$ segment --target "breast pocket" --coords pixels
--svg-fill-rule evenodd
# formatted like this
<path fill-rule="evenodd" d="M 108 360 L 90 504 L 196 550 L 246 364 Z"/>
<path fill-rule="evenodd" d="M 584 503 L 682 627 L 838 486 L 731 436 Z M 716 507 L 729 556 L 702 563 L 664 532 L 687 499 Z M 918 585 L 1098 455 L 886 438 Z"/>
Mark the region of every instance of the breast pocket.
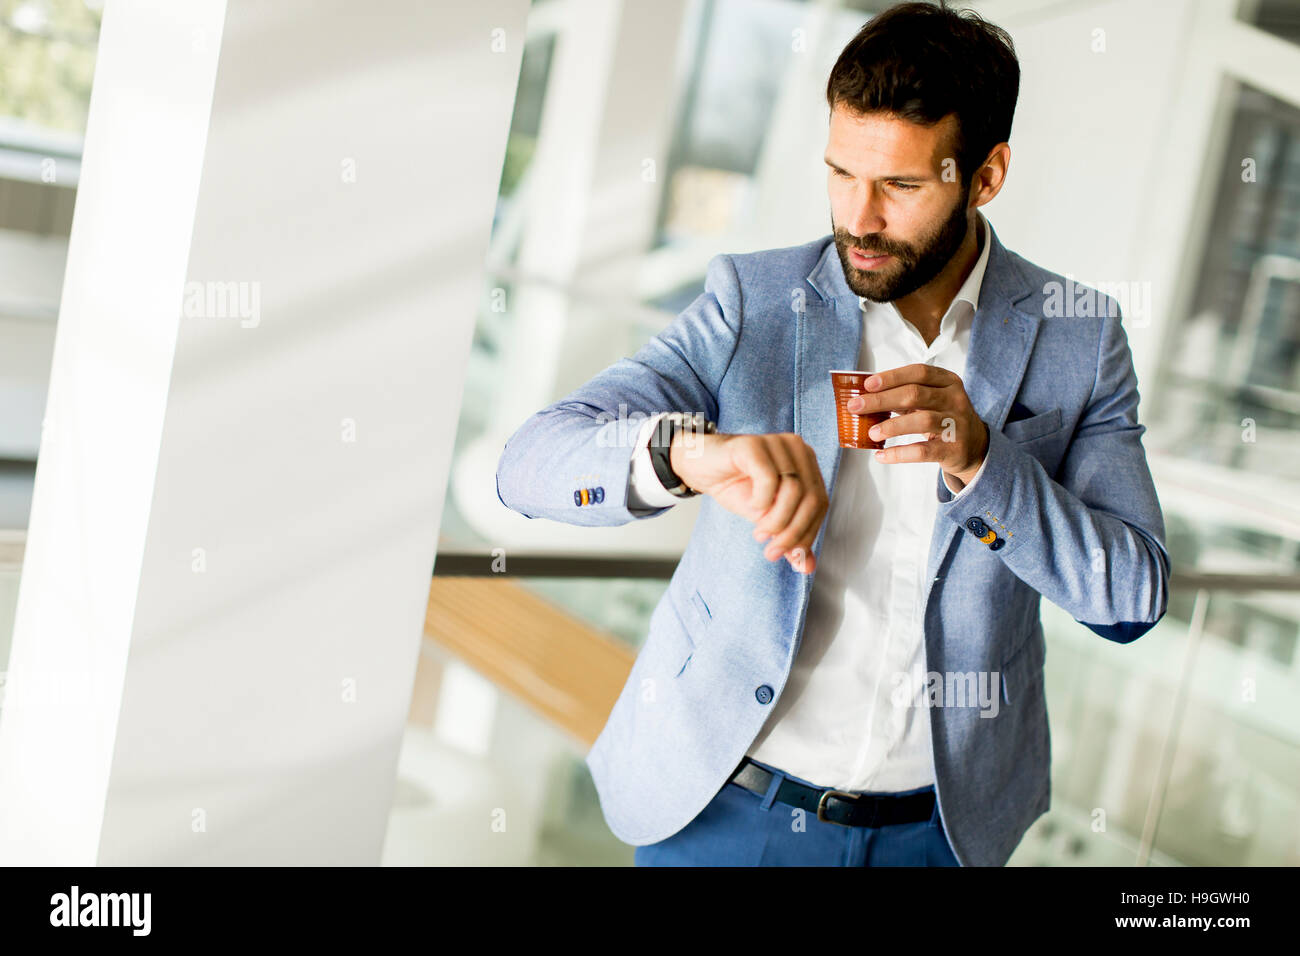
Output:
<path fill-rule="evenodd" d="M 1023 443 L 1052 434 L 1061 428 L 1061 412 L 1059 407 L 1046 412 L 1013 422 L 1006 423 L 1002 430 L 1006 437 L 1017 443 Z"/>

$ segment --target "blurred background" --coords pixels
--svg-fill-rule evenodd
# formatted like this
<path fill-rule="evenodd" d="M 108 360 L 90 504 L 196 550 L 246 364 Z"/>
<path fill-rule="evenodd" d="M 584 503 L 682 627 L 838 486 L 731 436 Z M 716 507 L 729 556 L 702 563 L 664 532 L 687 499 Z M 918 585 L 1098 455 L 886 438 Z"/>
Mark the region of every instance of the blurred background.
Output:
<path fill-rule="evenodd" d="M 1044 601 L 1053 765 L 1052 808 L 1026 835 L 1011 865 L 1293 865 L 1300 861 L 1300 507 L 1297 503 L 1300 400 L 1300 2 L 1296 0 L 991 0 L 967 4 L 1011 33 L 1023 68 L 1008 182 L 985 213 L 1008 248 L 1090 285 L 1130 290 L 1124 317 L 1139 376 L 1146 447 L 1163 506 L 1176 573 L 1168 616 L 1133 646 L 1110 644 Z M 525 519 L 500 505 L 493 475 L 504 441 L 527 417 L 638 348 L 699 294 L 712 255 L 799 244 L 830 233 L 825 177 L 826 75 L 844 44 L 884 2 L 837 0 L 533 0 L 420 656 L 383 859 L 385 864 L 631 865 L 632 851 L 607 830 L 583 759 L 617 694 L 694 521 L 698 502 L 686 502 L 655 519 L 601 530 Z M 0 0 L 0 667 L 7 660 L 102 5 L 86 0 Z M 482 819 L 509 814 L 509 827 L 484 828 Z"/>

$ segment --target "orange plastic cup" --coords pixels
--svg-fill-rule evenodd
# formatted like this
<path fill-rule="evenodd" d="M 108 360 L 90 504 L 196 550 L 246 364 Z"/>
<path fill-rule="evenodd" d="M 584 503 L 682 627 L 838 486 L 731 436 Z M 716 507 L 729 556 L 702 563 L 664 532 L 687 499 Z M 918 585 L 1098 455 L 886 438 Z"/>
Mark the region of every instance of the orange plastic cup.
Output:
<path fill-rule="evenodd" d="M 891 416 L 889 412 L 870 414 L 855 413 L 848 410 L 847 403 L 854 396 L 866 394 L 865 381 L 874 373 L 858 370 L 831 370 L 830 374 L 835 403 L 840 447 L 871 450 L 884 448 L 884 442 L 871 440 L 867 433 L 874 424 L 888 420 Z"/>

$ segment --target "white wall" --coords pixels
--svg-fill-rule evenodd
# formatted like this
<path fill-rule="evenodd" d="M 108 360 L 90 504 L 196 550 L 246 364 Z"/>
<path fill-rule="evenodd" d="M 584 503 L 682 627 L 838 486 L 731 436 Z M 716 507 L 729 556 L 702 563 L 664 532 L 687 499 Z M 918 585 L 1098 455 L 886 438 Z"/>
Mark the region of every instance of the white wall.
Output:
<path fill-rule="evenodd" d="M 5 704 L 0 716 L 0 862 L 46 864 L 368 864 L 378 862 L 417 656 L 450 454 L 524 34 L 525 0 L 452 7 L 413 0 L 282 2 L 132 0 L 106 9 L 67 268 Z M 258 311 L 184 316 L 186 283 L 232 282 L 258 292 Z"/>

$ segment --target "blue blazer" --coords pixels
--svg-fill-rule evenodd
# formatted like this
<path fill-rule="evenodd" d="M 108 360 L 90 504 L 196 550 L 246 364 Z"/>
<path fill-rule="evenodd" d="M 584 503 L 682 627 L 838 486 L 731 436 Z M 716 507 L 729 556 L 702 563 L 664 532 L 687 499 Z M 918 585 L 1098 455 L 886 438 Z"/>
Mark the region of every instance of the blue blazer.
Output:
<path fill-rule="evenodd" d="M 1004 865 L 1029 825 L 1050 807 L 1050 746 L 1043 671 L 1046 650 L 1038 603 L 1043 595 L 1106 640 L 1128 644 L 1151 628 L 1166 612 L 1169 569 L 1162 516 L 1142 445 L 1135 372 L 1116 301 L 1009 252 L 990 228 L 990 250 L 963 378 L 970 401 L 991 430 L 986 465 L 978 483 L 957 500 L 937 475 L 938 513 L 933 531 L 923 618 L 927 671 L 998 682 L 1002 696 L 997 712 L 949 697 L 931 711 L 932 747 L 940 815 L 961 865 Z M 662 514 L 628 511 L 627 486 L 632 442 L 643 417 L 662 410 L 703 411 L 726 433 L 798 432 L 813 449 L 832 496 L 840 457 L 828 370 L 856 367 L 863 316 L 829 235 L 800 246 L 711 259 L 703 293 L 645 346 L 526 420 L 508 440 L 498 463 L 497 490 L 502 504 L 526 516 L 582 525 L 618 525 Z M 657 842 L 679 831 L 709 803 L 744 756 L 779 697 L 798 651 L 813 577 L 764 558 L 749 522 L 704 496 L 691 538 L 659 605 L 625 687 L 587 758 L 606 821 L 616 836 L 633 846 Z M 825 523 L 812 548 L 820 555 Z"/>

